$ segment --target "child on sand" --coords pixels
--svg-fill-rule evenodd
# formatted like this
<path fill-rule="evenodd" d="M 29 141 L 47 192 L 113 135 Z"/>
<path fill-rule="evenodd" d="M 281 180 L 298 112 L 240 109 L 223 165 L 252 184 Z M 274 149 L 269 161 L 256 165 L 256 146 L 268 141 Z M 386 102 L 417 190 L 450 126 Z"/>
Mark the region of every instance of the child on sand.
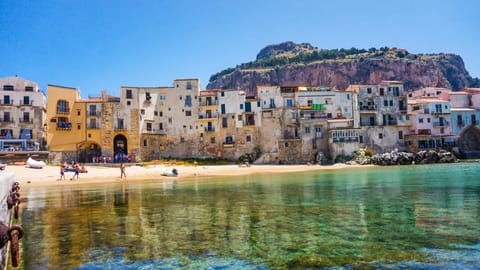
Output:
<path fill-rule="evenodd" d="M 78 181 L 79 177 L 80 168 L 78 164 L 79 163 L 74 163 L 73 167 L 74 169 L 74 174 L 72 178 L 69 180 L 73 180 L 76 177 Z"/>
<path fill-rule="evenodd" d="M 60 182 L 62 179 L 65 180 L 65 166 L 66 165 L 62 164 L 60 170 L 60 180 L 59 178 Z"/>

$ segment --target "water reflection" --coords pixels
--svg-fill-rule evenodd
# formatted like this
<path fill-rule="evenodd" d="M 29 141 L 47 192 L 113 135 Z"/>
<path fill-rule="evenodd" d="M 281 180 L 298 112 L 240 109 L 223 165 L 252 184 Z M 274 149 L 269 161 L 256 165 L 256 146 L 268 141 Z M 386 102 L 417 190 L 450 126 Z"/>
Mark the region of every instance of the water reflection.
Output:
<path fill-rule="evenodd" d="M 398 266 L 405 262 L 434 263 L 439 260 L 432 255 L 459 249 L 451 245 L 476 246 L 480 241 L 479 220 L 480 188 L 474 172 L 479 166 L 462 167 L 460 172 L 450 165 L 441 165 L 433 170 L 426 166 L 309 173 L 268 175 L 206 179 L 199 178 L 188 181 L 155 181 L 137 184 L 124 182 L 102 186 L 60 188 L 53 190 L 36 189 L 28 191 L 28 204 L 24 205 L 22 217 L 28 233 L 23 239 L 24 269 L 69 269 L 77 267 L 92 268 L 127 268 L 133 265 L 162 265 L 177 268 L 206 269 L 206 265 L 216 265 L 225 269 L 264 269 L 340 267 L 378 267 L 379 262 L 389 266 Z M 466 259 L 466 266 L 460 259 L 457 264 L 466 267 L 479 266 Z M 479 255 L 470 251 L 470 257 Z"/>

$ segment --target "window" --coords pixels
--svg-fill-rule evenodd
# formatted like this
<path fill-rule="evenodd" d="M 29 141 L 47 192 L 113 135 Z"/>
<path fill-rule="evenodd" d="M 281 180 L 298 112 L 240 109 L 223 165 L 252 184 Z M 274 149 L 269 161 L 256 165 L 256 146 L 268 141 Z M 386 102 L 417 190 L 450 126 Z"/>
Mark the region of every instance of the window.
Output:
<path fill-rule="evenodd" d="M 227 117 L 223 117 L 222 120 L 222 126 L 223 128 L 227 128 L 228 126 L 228 124 Z"/>
<path fill-rule="evenodd" d="M 347 100 L 350 100 L 350 94 L 347 94 Z"/>
<path fill-rule="evenodd" d="M 225 114 L 226 113 L 226 109 L 225 104 L 221 104 L 221 114 Z"/>
<path fill-rule="evenodd" d="M 3 104 L 11 104 L 10 96 L 6 95 L 5 95 L 3 99 Z"/>
<path fill-rule="evenodd" d="M 20 139 L 32 139 L 32 130 L 30 129 L 21 129 L 20 134 Z"/>
<path fill-rule="evenodd" d="M 383 88 L 378 89 L 380 90 L 380 96 L 384 96 L 384 88 Z"/>
<path fill-rule="evenodd" d="M 211 137 L 210 139 L 210 143 L 214 144 L 215 142 L 215 137 Z"/>
<path fill-rule="evenodd" d="M 4 85 L 3 88 L 3 90 L 8 91 L 13 91 L 14 90 L 14 86 L 12 85 Z"/>
<path fill-rule="evenodd" d="M 307 106 L 312 106 L 313 104 L 313 100 L 307 100 Z"/>
<path fill-rule="evenodd" d="M 403 138 L 403 131 L 398 131 L 398 138 L 402 140 Z"/>
<path fill-rule="evenodd" d="M 147 131 L 152 131 L 152 123 L 146 123 L 146 127 Z"/>
<path fill-rule="evenodd" d="M 172 118 L 170 116 L 168 119 L 168 123 L 171 124 L 172 122 Z"/>
<path fill-rule="evenodd" d="M 423 118 L 419 118 L 418 121 L 419 123 L 423 123 Z"/>
<path fill-rule="evenodd" d="M 184 137 L 180 137 L 180 143 L 184 143 L 185 141 Z"/>
<path fill-rule="evenodd" d="M 242 121 L 243 118 L 242 115 L 238 115 L 238 121 Z"/>
<path fill-rule="evenodd" d="M 80 130 L 81 128 L 81 124 L 79 123 L 77 123 L 77 129 Z"/>
<path fill-rule="evenodd" d="M 97 127 L 96 123 L 96 119 L 95 118 L 91 118 L 90 121 L 90 123 L 89 128 L 92 129 L 96 129 Z"/>
<path fill-rule="evenodd" d="M 57 113 L 69 113 L 69 106 L 68 101 L 64 100 L 59 100 L 57 103 Z"/>
<path fill-rule="evenodd" d="M 126 91 L 126 98 L 128 99 L 132 99 L 132 90 L 128 89 Z"/>
<path fill-rule="evenodd" d="M 159 96 L 159 98 L 161 101 L 166 100 L 166 96 Z"/>
<path fill-rule="evenodd" d="M 388 100 L 384 100 L 384 106 L 388 106 Z"/>
<path fill-rule="evenodd" d="M 163 123 L 159 123 L 159 130 L 163 130 Z"/>
<path fill-rule="evenodd" d="M 146 147 L 147 145 L 147 141 L 145 138 L 143 141 L 143 146 Z"/>
<path fill-rule="evenodd" d="M 158 116 L 158 111 L 154 111 L 154 116 Z"/>
<path fill-rule="evenodd" d="M 389 103 L 390 106 L 393 106 L 393 100 L 390 100 Z"/>
<path fill-rule="evenodd" d="M 243 110 L 244 106 L 244 104 L 240 104 L 240 110 Z"/>
<path fill-rule="evenodd" d="M 251 137 L 252 136 L 248 135 L 246 137 L 246 142 L 251 142 Z"/>
<path fill-rule="evenodd" d="M 427 118 L 427 123 L 430 123 L 431 121 L 431 119 L 429 118 Z"/>
<path fill-rule="evenodd" d="M 81 110 L 77 110 L 77 116 L 80 116 L 81 114 Z"/>
<path fill-rule="evenodd" d="M 123 119 L 117 119 L 117 129 L 124 129 L 124 123 Z"/>
<path fill-rule="evenodd" d="M 192 115 L 191 111 L 185 111 L 185 115 L 187 116 L 191 116 Z"/>
<path fill-rule="evenodd" d="M 222 98 L 223 97 L 225 96 L 225 92 L 222 91 L 221 94 Z"/>
<path fill-rule="evenodd" d="M 370 94 L 372 93 L 372 89 L 371 88 L 367 88 L 367 93 Z"/>
<path fill-rule="evenodd" d="M 145 110 L 143 109 L 140 110 L 140 111 L 143 116 L 145 114 Z"/>
<path fill-rule="evenodd" d="M 131 105 L 131 101 L 127 101 L 126 105 L 127 103 L 127 106 L 129 106 Z"/>
<path fill-rule="evenodd" d="M 24 112 L 23 115 L 23 122 L 30 122 L 30 113 L 28 112 Z"/>
<path fill-rule="evenodd" d="M 23 99 L 23 104 L 26 105 L 30 105 L 30 97 L 28 96 L 24 96 Z"/>
<path fill-rule="evenodd" d="M 379 133 L 378 136 L 379 139 L 383 139 L 383 134 L 381 133 Z"/>
<path fill-rule="evenodd" d="M 185 98 L 185 106 L 192 107 L 192 100 L 191 95 L 186 95 Z"/>
<path fill-rule="evenodd" d="M 286 107 L 293 107 L 293 100 L 289 99 L 287 99 L 286 102 Z"/>
<path fill-rule="evenodd" d="M 187 90 L 191 90 L 192 88 L 192 84 L 190 81 L 186 83 L 186 88 Z"/>
<path fill-rule="evenodd" d="M 25 91 L 33 92 L 33 86 L 26 86 L 25 89 Z"/>
<path fill-rule="evenodd" d="M 163 117 L 163 111 L 160 111 L 159 114 L 160 117 Z"/>
<path fill-rule="evenodd" d="M 310 133 L 310 127 L 305 127 L 305 133 L 308 134 Z"/>
<path fill-rule="evenodd" d="M 4 117 L 3 121 L 6 122 L 10 122 L 10 112 L 4 112 Z"/>

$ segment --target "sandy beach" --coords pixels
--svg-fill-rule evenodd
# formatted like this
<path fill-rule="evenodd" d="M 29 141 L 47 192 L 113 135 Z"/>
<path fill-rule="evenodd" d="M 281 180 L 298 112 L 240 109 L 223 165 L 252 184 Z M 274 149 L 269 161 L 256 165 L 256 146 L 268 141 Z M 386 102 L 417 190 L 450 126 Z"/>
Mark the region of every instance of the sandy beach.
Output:
<path fill-rule="evenodd" d="M 320 170 L 339 170 L 349 168 L 363 168 L 369 166 L 336 164 L 330 166 L 310 165 L 252 165 L 249 167 L 234 165 L 195 166 L 179 165 L 132 165 L 128 164 L 126 168 L 127 179 L 120 179 L 120 170 L 118 166 L 114 167 L 110 166 L 87 166 L 88 173 L 81 173 L 78 179 L 70 180 L 75 173 L 71 172 L 65 172 L 65 180 L 59 181 L 60 175 L 60 166 L 48 165 L 41 169 L 28 168 L 20 165 L 18 166 L 9 165 L 3 172 L 10 172 L 14 174 L 15 181 L 18 181 L 23 187 L 32 186 L 66 185 L 87 184 L 98 184 L 110 182 L 127 181 L 129 182 L 156 179 L 168 179 L 175 178 L 179 180 L 186 179 L 194 177 L 198 178 L 234 175 L 246 175 L 251 174 L 296 172 Z M 173 168 L 178 169 L 179 175 L 175 177 L 163 176 L 162 174 L 166 172 L 171 172 Z"/>

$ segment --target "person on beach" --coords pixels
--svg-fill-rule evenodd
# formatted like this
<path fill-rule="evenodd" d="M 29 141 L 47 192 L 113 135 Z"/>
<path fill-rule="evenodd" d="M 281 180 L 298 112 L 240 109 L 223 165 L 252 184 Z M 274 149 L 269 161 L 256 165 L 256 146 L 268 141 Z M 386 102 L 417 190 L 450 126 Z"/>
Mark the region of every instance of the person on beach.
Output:
<path fill-rule="evenodd" d="M 126 180 L 125 165 L 122 161 L 121 163 L 120 166 L 121 176 L 121 180 L 124 176 Z"/>
<path fill-rule="evenodd" d="M 79 163 L 74 163 L 73 167 L 74 169 L 74 174 L 72 178 L 69 180 L 73 180 L 76 176 L 77 180 L 79 179 L 80 168 L 78 164 Z"/>
<path fill-rule="evenodd" d="M 59 178 L 60 182 L 62 179 L 65 180 L 65 166 L 63 163 L 60 168 L 60 180 Z"/>

